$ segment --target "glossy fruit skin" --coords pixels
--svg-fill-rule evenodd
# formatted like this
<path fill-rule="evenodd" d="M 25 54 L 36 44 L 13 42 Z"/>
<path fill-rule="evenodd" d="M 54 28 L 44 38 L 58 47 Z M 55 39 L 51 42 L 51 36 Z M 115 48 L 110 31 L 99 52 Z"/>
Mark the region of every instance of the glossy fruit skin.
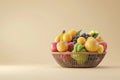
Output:
<path fill-rule="evenodd" d="M 72 29 L 71 30 L 70 29 L 68 33 L 73 36 L 71 37 L 74 37 L 76 34 L 77 33 L 76 30 Z"/>
<path fill-rule="evenodd" d="M 105 42 L 99 42 L 99 45 L 102 45 L 104 48 L 105 53 L 107 49 L 107 43 Z"/>
<path fill-rule="evenodd" d="M 60 52 L 66 52 L 68 49 L 68 43 L 64 41 L 61 41 L 57 43 L 57 50 Z"/>
<path fill-rule="evenodd" d="M 60 42 L 62 39 L 63 34 L 59 34 L 61 35 L 56 36 L 54 41 L 56 42 Z"/>
<path fill-rule="evenodd" d="M 86 50 L 83 50 L 84 48 L 82 44 L 80 43 L 76 43 L 74 46 L 74 48 L 72 52 L 84 52 Z"/>
<path fill-rule="evenodd" d="M 103 53 L 104 52 L 104 48 L 103 45 L 99 45 L 98 48 L 97 52 L 99 53 Z"/>
<path fill-rule="evenodd" d="M 62 41 L 70 42 L 72 40 L 72 36 L 70 34 L 66 33 L 65 33 L 62 38 L 64 40 Z"/>
<path fill-rule="evenodd" d="M 77 52 L 77 46 L 81 44 L 80 43 L 76 43 L 74 46 L 72 53 L 73 52 Z"/>
<path fill-rule="evenodd" d="M 93 52 L 97 51 L 98 47 L 98 43 L 95 38 L 91 37 L 89 37 L 86 42 L 85 45 L 85 47 L 88 51 Z"/>
<path fill-rule="evenodd" d="M 82 52 L 80 51 L 84 48 L 83 47 L 80 43 L 80 45 L 78 45 L 76 50 L 78 51 L 76 52 Z"/>
<path fill-rule="evenodd" d="M 57 42 L 58 42 L 62 41 L 62 38 L 65 32 L 65 30 L 63 30 L 63 32 L 57 36 L 56 36 L 54 41 Z"/>
<path fill-rule="evenodd" d="M 80 37 L 77 39 L 77 43 L 81 43 L 83 46 L 85 44 L 86 40 L 84 37 Z"/>
<path fill-rule="evenodd" d="M 57 42 L 53 42 L 52 44 L 51 42 L 51 51 L 54 52 L 58 52 L 57 47 Z"/>
<path fill-rule="evenodd" d="M 68 45 L 68 51 L 72 52 L 71 51 L 73 50 L 74 44 L 73 42 L 69 42 Z"/>

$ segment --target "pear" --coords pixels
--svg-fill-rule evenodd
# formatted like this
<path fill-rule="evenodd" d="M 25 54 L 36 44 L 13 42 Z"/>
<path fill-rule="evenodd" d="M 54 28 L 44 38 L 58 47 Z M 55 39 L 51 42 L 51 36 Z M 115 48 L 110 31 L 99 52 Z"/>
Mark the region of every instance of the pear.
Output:
<path fill-rule="evenodd" d="M 96 39 L 92 37 L 88 37 L 88 38 L 85 44 L 85 48 L 89 51 L 92 52 L 96 52 L 98 48 L 98 43 Z"/>

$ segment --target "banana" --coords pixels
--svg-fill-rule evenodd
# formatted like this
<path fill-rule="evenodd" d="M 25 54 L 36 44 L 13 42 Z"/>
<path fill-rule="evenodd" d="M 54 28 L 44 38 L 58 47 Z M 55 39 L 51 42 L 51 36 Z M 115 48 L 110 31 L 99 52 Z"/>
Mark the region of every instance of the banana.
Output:
<path fill-rule="evenodd" d="M 63 32 L 57 36 L 56 37 L 54 41 L 57 42 L 63 41 L 62 40 L 62 38 L 65 32 L 65 30 L 63 30 Z"/>

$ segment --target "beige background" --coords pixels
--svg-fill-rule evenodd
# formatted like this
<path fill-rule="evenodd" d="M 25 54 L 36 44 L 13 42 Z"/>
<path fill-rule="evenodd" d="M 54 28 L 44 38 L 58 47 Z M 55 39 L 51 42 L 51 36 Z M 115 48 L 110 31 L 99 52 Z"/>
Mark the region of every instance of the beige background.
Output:
<path fill-rule="evenodd" d="M 120 0 L 18 0 L 20 1 L 14 0 L 0 0 L 0 64 L 57 64 L 54 60 L 51 55 L 50 48 L 50 44 L 54 39 L 56 35 L 60 33 L 63 29 L 68 30 L 73 28 L 74 29 L 78 30 L 82 29 L 83 31 L 87 32 L 93 29 L 100 31 L 102 36 L 104 37 L 105 41 L 107 41 L 108 45 L 107 56 L 106 54 L 105 58 L 101 64 L 102 65 L 112 66 L 115 65 L 120 65 L 120 52 L 119 48 L 120 42 L 119 44 L 120 38 L 119 36 L 120 32 Z"/>

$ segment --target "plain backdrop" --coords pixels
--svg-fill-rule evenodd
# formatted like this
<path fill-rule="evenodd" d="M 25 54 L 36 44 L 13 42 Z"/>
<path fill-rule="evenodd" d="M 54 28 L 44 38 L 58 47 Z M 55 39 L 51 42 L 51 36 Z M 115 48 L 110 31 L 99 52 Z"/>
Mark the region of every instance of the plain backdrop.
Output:
<path fill-rule="evenodd" d="M 78 30 L 82 29 L 84 33 L 85 32 L 89 32 L 91 30 L 97 30 L 101 33 L 100 34 L 108 44 L 108 47 L 107 54 L 103 60 L 101 64 L 102 65 L 106 65 L 110 66 L 115 65 L 120 65 L 120 49 L 119 51 L 120 43 L 120 13 L 120 0 L 0 0 L 0 64 L 56 64 L 56 63 L 51 54 L 52 54 L 50 50 L 50 45 L 51 43 L 58 34 L 64 29 L 67 31 L 70 29 L 74 29 Z"/>

